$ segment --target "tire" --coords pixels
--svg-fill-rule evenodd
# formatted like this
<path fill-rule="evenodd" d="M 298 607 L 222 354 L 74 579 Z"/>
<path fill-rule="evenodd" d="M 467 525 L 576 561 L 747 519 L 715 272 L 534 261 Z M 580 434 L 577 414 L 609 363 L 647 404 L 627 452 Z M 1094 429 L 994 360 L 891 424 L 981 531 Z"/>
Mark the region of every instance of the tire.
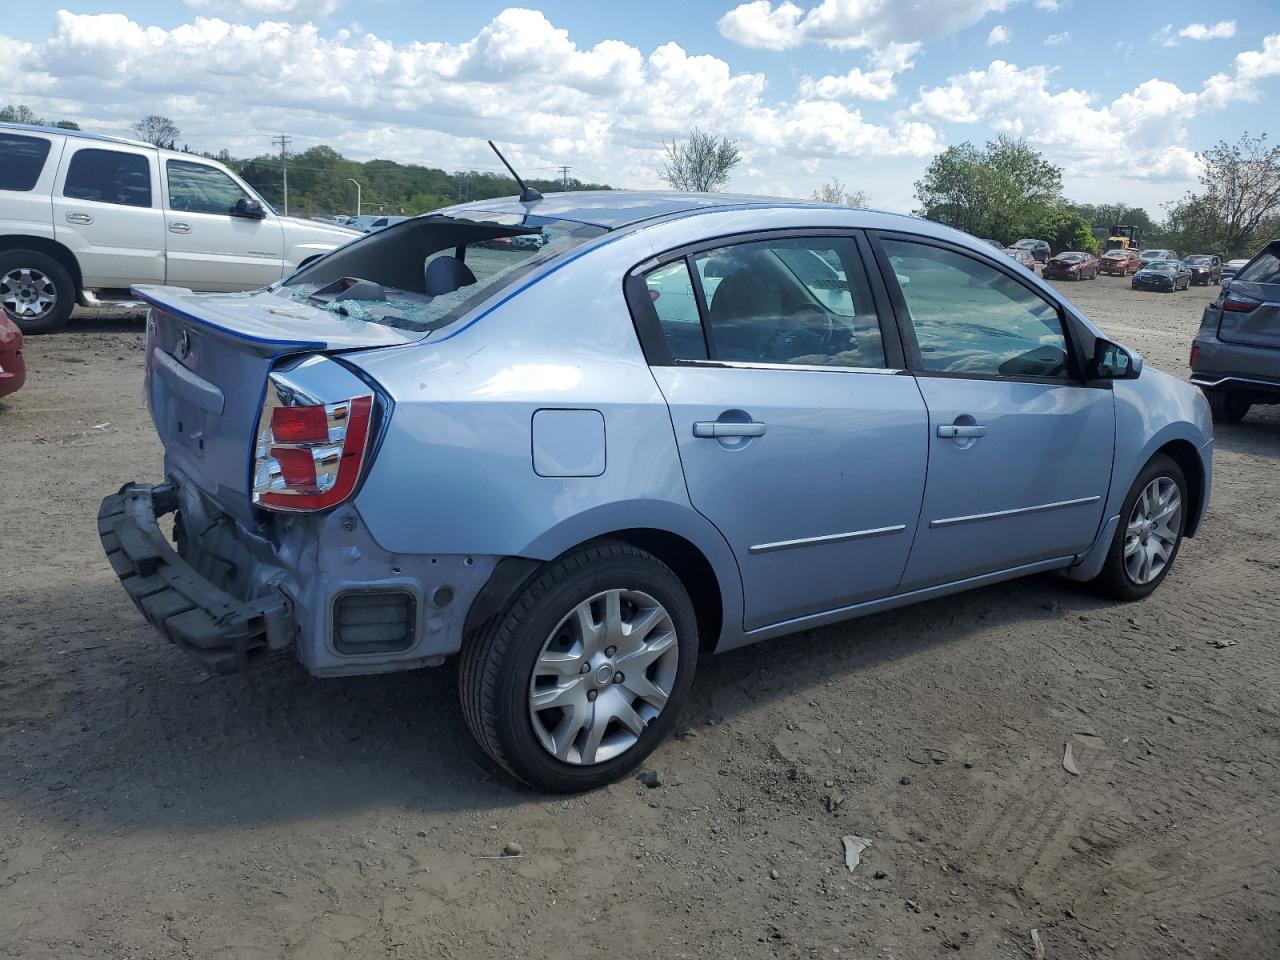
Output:
<path fill-rule="evenodd" d="M 459 671 L 459 692 L 467 726 L 484 751 L 509 774 L 540 790 L 562 793 L 590 790 L 617 780 L 638 766 L 668 733 L 692 686 L 698 651 L 697 621 L 691 600 L 677 576 L 657 558 L 633 546 L 601 540 L 548 563 L 523 586 L 513 601 L 465 641 Z M 609 642 L 606 607 L 612 596 L 618 596 L 621 624 L 633 623 L 658 608 L 665 616 L 648 634 L 663 652 L 647 663 L 641 650 L 623 653 Z M 635 693 L 633 686 L 667 696 L 661 707 Z M 577 614 L 582 608 L 597 631 L 589 635 Z M 630 680 L 625 680 L 626 663 L 643 664 Z M 543 710 L 535 713 L 535 693 L 545 691 Z M 598 703 L 607 703 L 608 714 L 597 725 Z M 624 703 L 629 709 L 629 723 L 619 720 Z M 573 726 L 579 708 L 588 722 Z M 597 749 L 607 756 L 591 763 Z"/>
<path fill-rule="evenodd" d="M 1120 512 L 1120 523 L 1113 538 L 1104 567 L 1092 584 L 1097 591 L 1113 599 L 1127 602 L 1145 598 L 1157 589 L 1174 565 L 1183 538 L 1188 506 L 1186 479 L 1180 467 L 1167 455 L 1157 454 L 1147 464 L 1138 476 L 1125 499 Z M 1140 499 L 1152 484 L 1171 484 L 1176 488 L 1179 506 L 1171 524 L 1166 517 L 1165 528 L 1172 536 L 1171 544 L 1159 535 L 1160 526 L 1146 531 L 1146 540 L 1136 533 L 1131 540 L 1130 529 L 1134 524 Z M 1154 560 L 1148 560 L 1149 579 L 1141 574 L 1142 557 L 1135 552 L 1133 560 L 1139 567 L 1139 576 L 1135 577 L 1126 556 L 1126 550 L 1136 542 L 1138 551 L 1163 550 L 1163 565 L 1156 569 Z M 1151 514 L 1159 515 L 1157 510 L 1150 510 Z M 1148 504 L 1155 504 L 1154 500 L 1148 498 Z"/>
<path fill-rule="evenodd" d="M 75 306 L 76 290 L 71 276 L 61 263 L 45 254 L 35 251 L 18 249 L 0 252 L 0 307 L 25 335 L 35 335 L 55 332 L 66 325 Z M 31 296 L 51 299 L 49 306 L 36 314 L 31 314 L 37 303 Z"/>
<path fill-rule="evenodd" d="M 1203 390 L 1209 405 L 1214 422 L 1225 423 L 1236 423 L 1243 419 L 1251 409 L 1252 403 L 1236 394 L 1221 390 Z"/>

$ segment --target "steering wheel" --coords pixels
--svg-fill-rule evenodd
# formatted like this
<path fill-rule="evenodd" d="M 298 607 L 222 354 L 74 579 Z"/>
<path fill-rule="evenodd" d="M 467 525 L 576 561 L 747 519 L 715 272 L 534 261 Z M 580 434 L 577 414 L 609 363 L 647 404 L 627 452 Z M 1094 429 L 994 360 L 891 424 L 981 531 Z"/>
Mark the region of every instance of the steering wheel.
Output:
<path fill-rule="evenodd" d="M 768 352 L 775 358 L 788 359 L 809 354 L 829 353 L 834 339 L 835 325 L 829 312 L 814 304 L 804 304 L 789 313 L 786 319 L 790 322 L 787 328 L 779 330 L 768 343 Z M 821 323 L 808 323 L 807 320 L 817 320 Z M 821 324 L 822 330 L 816 329 Z"/>

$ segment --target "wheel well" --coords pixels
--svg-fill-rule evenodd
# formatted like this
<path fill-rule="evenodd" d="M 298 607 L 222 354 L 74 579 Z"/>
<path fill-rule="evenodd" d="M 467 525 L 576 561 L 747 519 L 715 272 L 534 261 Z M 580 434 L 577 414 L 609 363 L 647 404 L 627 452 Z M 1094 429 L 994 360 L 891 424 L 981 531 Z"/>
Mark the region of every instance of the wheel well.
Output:
<path fill-rule="evenodd" d="M 58 242 L 41 237 L 29 235 L 14 234 L 0 237 L 0 252 L 12 250 L 30 250 L 42 253 L 58 261 L 70 274 L 75 285 L 77 294 L 82 290 L 82 276 L 77 259 L 69 249 Z"/>
<path fill-rule="evenodd" d="M 1204 494 L 1204 480 L 1203 469 L 1196 448 L 1187 440 L 1174 440 L 1167 443 L 1158 450 L 1157 454 L 1165 454 L 1175 461 L 1181 469 L 1187 482 L 1189 503 L 1188 515 L 1194 523 L 1198 523 Z M 1185 532 L 1187 536 L 1194 536 L 1196 528 L 1189 526 Z"/>
<path fill-rule="evenodd" d="M 615 531 L 606 538 L 630 544 L 655 556 L 670 568 L 680 579 L 689 593 L 697 618 L 701 646 L 705 650 L 713 650 L 719 639 L 723 622 L 723 610 L 720 587 L 713 568 L 701 551 L 691 542 L 678 535 L 662 530 L 643 528 Z"/>

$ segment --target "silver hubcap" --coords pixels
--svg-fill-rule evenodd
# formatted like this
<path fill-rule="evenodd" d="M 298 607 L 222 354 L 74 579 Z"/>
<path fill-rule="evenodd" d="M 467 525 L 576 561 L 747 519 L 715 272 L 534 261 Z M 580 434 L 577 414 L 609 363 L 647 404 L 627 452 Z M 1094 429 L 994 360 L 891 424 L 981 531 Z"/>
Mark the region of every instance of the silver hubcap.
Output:
<path fill-rule="evenodd" d="M 1181 501 L 1177 485 L 1169 477 L 1158 477 L 1145 486 L 1134 507 L 1127 525 L 1124 552 L 1125 567 L 1130 580 L 1138 585 L 1148 584 L 1158 577 L 1168 565 L 1179 536 Z"/>
<path fill-rule="evenodd" d="M 51 279 L 35 268 L 15 268 L 0 278 L 0 305 L 13 317 L 24 319 L 38 319 L 52 311 L 57 303 L 57 290 Z"/>
<path fill-rule="evenodd" d="M 534 731 L 543 747 L 556 758 L 572 764 L 588 765 L 607 761 L 633 747 L 644 730 L 665 709 L 675 681 L 679 655 L 675 627 L 669 612 L 655 599 L 642 591 L 615 589 L 597 594 L 574 607 L 547 639 L 535 663 L 529 687 L 529 709 Z"/>

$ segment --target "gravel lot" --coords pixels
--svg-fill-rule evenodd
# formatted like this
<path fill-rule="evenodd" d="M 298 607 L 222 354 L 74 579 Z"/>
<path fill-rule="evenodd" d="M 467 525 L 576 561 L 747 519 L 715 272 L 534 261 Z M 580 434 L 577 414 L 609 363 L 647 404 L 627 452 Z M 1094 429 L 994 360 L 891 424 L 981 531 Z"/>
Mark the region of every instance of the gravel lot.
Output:
<path fill-rule="evenodd" d="M 783 639 L 703 662 L 680 732 L 650 759 L 658 787 L 629 781 L 587 796 L 546 801 L 496 778 L 465 734 L 449 667 L 390 677 L 318 681 L 287 663 L 245 678 L 211 679 L 150 631 L 117 584 L 99 548 L 94 519 L 99 499 L 130 479 L 159 479 L 161 455 L 142 402 L 141 316 L 86 317 L 61 335 L 27 340 L 28 386 L 0 405 L 0 957 L 24 958 L 525 957 L 933 957 L 1032 958 L 1034 927 L 1046 958 L 1274 957 L 1280 937 L 1280 491 L 1280 415 L 1265 410 L 1219 430 L 1214 497 L 1201 537 L 1186 543 L 1169 581 L 1147 602 L 1119 607 L 1054 577 L 1035 578 Z M 1189 341 L 1211 292 L 1137 294 L 1118 278 L 1065 286 L 1102 327 L 1164 369 L 1185 375 Z M 843 866 L 842 834 L 873 839 L 854 874 Z M 1071 776 L 1060 762 L 1070 741 L 1081 775 Z M 524 850 L 518 858 L 498 857 L 510 841 Z"/>

